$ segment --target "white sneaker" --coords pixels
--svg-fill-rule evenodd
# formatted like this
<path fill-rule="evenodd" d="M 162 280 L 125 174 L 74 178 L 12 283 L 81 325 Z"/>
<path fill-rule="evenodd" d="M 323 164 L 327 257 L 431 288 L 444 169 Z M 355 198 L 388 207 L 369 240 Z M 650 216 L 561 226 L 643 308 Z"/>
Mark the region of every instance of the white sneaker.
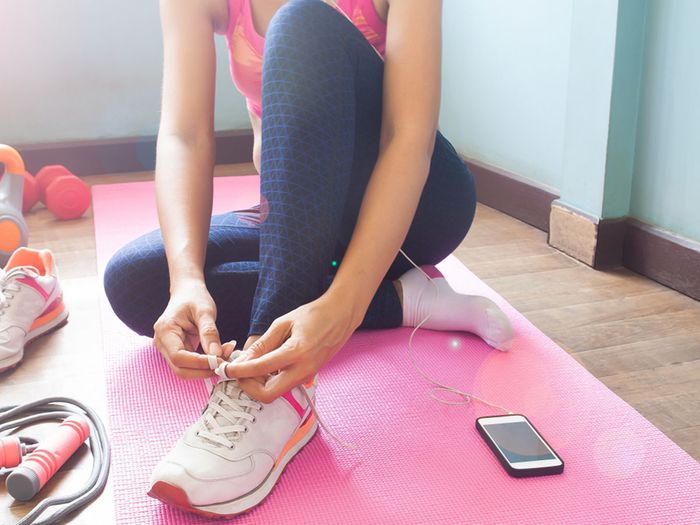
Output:
<path fill-rule="evenodd" d="M 166 457 L 157 465 L 152 474 L 149 495 L 176 507 L 209 517 L 230 517 L 249 510 L 258 504 L 270 493 L 287 464 L 315 434 L 318 423 L 302 390 L 313 403 L 317 379 L 315 375 L 313 380 L 294 388 L 268 405 L 250 398 L 240 387 L 235 379 L 220 381 L 214 388 L 208 404 L 197 422 L 190 427 Z"/>
<path fill-rule="evenodd" d="M 5 268 L 0 270 L 0 373 L 17 365 L 23 358 L 25 345 L 32 340 L 63 324 L 69 315 L 62 299 L 62 292 L 52 254 L 49 250 L 36 250 L 25 248 L 18 248 L 12 255 Z"/>

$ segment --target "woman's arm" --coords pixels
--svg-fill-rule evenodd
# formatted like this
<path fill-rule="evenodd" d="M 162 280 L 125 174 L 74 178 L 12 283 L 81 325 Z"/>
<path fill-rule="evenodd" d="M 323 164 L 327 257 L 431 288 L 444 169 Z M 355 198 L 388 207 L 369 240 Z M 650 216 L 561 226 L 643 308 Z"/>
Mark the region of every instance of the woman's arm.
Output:
<path fill-rule="evenodd" d="M 156 188 L 159 218 L 161 223 L 173 286 L 177 286 L 180 280 L 190 278 L 203 280 L 203 264 L 211 210 L 214 149 L 213 121 L 214 117 L 215 62 L 214 33 L 210 16 L 200 3 L 186 0 L 160 0 L 164 51 L 163 74 L 162 111 L 158 136 L 156 170 Z"/>
<path fill-rule="evenodd" d="M 160 0 L 164 51 L 162 109 L 158 138 L 155 181 L 158 212 L 169 268 L 171 300 L 169 306 L 156 324 L 155 343 L 177 372 L 189 368 L 206 368 L 206 358 L 180 349 L 194 350 L 188 339 L 199 338 L 205 350 L 219 351 L 220 344 L 215 324 L 216 313 L 214 304 L 205 288 L 203 270 L 212 203 L 214 148 L 214 101 L 216 64 L 214 38 L 216 14 L 214 10 L 224 2 L 180 0 Z"/>
<path fill-rule="evenodd" d="M 354 232 L 342 262 L 327 294 L 338 297 L 352 308 L 354 327 L 359 326 L 378 287 L 404 240 L 414 216 L 429 170 L 438 122 L 441 78 L 441 0 L 390 0 L 385 60 L 382 126 L 379 156 L 365 193 Z"/>

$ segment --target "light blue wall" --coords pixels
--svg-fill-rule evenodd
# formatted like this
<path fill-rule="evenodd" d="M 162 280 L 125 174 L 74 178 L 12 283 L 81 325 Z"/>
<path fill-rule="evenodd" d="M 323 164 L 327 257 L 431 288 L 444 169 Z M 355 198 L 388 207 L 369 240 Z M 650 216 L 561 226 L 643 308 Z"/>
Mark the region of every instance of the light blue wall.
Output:
<path fill-rule="evenodd" d="M 443 75 L 441 129 L 461 153 L 513 172 L 540 184 L 554 188 L 560 188 L 563 159 L 573 0 L 444 0 Z"/>
<path fill-rule="evenodd" d="M 606 218 L 618 218 L 628 215 L 630 207 L 630 200 L 634 169 L 639 110 L 648 7 L 648 0 L 619 0 L 614 70 L 613 79 L 605 183 L 602 211 L 602 216 Z"/>
<path fill-rule="evenodd" d="M 565 136 L 560 196 L 564 203 L 596 217 L 601 217 L 605 182 L 608 136 L 610 120 L 618 6 L 618 1 L 602 0 L 580 0 L 574 3 L 570 52 L 569 77 L 566 101 Z"/>
<path fill-rule="evenodd" d="M 596 217 L 616 217 L 628 214 L 692 239 L 700 240 L 700 36 L 700 0 L 605 0 L 544 0 L 444 0 L 444 40 L 442 130 L 463 154 L 505 169 L 559 192 L 564 203 Z"/>
<path fill-rule="evenodd" d="M 147 135 L 156 134 L 158 124 L 162 51 L 157 2 L 138 0 L 1 0 L 0 61 L 5 71 L 12 71 L 12 81 L 0 81 L 0 141 L 15 144 Z M 444 89 L 441 128 L 461 151 L 556 189 L 561 171 L 572 0 L 445 0 Z M 217 38 L 218 65 L 216 129 L 249 128 L 243 100 L 229 79 L 223 38 Z"/>
<path fill-rule="evenodd" d="M 647 24 L 647 38 L 639 120 L 634 179 L 632 185 L 631 214 L 649 223 L 655 224 L 695 240 L 700 240 L 700 2 L 696 0 L 650 0 Z"/>
<path fill-rule="evenodd" d="M 0 142 L 15 144 L 150 135 L 157 133 L 160 101 L 162 46 L 157 0 L 0 0 Z M 228 76 L 226 50 L 222 37 L 217 37 L 218 67 L 216 129 L 235 129 L 249 127 L 245 105 Z"/>
<path fill-rule="evenodd" d="M 444 0 L 443 87 L 441 129 L 462 153 L 513 172 L 562 194 L 574 185 L 571 195 L 581 196 L 582 208 L 599 216 L 606 212 L 585 204 L 585 189 L 575 187 L 576 181 L 595 181 L 593 201 L 602 202 L 601 191 L 615 196 L 615 213 L 626 207 L 624 192 L 630 180 L 608 180 L 601 186 L 601 147 L 594 156 L 582 155 L 583 165 L 570 156 L 571 151 L 584 151 L 585 141 L 608 140 L 597 128 L 584 134 L 574 120 L 592 124 L 607 95 L 599 92 L 601 60 L 608 61 L 613 29 L 610 16 L 617 0 Z M 156 134 L 158 124 L 162 51 L 157 1 L 135 0 L 0 0 L 0 142 L 15 144 L 148 135 Z M 700 239 L 700 134 L 700 81 L 698 24 L 700 8 L 699 0 L 649 0 L 634 167 L 629 206 L 631 215 L 695 239 Z M 216 129 L 249 128 L 244 102 L 229 78 L 224 40 L 217 37 L 218 64 Z M 607 33 L 592 47 L 584 45 L 589 23 Z M 606 168 L 613 173 L 615 161 L 611 142 Z M 630 144 L 621 145 L 628 153 Z"/>

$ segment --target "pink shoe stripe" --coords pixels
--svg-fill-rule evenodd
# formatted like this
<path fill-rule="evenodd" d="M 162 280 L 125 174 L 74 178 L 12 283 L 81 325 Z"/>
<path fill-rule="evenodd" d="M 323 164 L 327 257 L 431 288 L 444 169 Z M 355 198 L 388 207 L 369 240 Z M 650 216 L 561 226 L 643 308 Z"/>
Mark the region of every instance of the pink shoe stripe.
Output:
<path fill-rule="evenodd" d="M 61 305 L 62 303 L 62 295 L 60 295 L 53 300 L 50 304 L 46 306 L 42 312 L 39 317 L 46 315 L 49 312 L 55 309 Z"/>
<path fill-rule="evenodd" d="M 298 402 L 293 396 L 292 392 L 288 391 L 281 396 L 295 409 L 302 419 L 304 415 L 304 410 Z"/>
<path fill-rule="evenodd" d="M 17 278 L 17 281 L 33 288 L 40 293 L 45 300 L 49 298 L 49 294 L 33 279 L 28 277 Z"/>
<path fill-rule="evenodd" d="M 434 266 L 432 265 L 422 265 L 420 268 L 431 278 L 444 278 L 443 274 Z"/>

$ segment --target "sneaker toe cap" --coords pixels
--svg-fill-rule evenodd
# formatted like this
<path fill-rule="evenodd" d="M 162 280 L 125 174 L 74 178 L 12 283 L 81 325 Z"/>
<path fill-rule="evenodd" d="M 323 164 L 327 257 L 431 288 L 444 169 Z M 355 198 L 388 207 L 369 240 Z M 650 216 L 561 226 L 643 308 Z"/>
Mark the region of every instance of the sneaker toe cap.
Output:
<path fill-rule="evenodd" d="M 10 326 L 5 329 L 0 331 L 0 360 L 12 358 L 23 353 L 25 341 L 26 332 L 20 328 L 15 326 Z"/>
<path fill-rule="evenodd" d="M 152 489 L 159 481 L 182 489 L 186 494 L 191 504 L 197 506 L 214 504 L 232 500 L 256 488 L 265 478 L 272 467 L 272 460 L 266 455 L 258 454 L 233 461 L 228 460 L 206 451 L 190 447 L 186 454 L 171 454 L 160 462 L 153 471 L 150 484 Z"/>

